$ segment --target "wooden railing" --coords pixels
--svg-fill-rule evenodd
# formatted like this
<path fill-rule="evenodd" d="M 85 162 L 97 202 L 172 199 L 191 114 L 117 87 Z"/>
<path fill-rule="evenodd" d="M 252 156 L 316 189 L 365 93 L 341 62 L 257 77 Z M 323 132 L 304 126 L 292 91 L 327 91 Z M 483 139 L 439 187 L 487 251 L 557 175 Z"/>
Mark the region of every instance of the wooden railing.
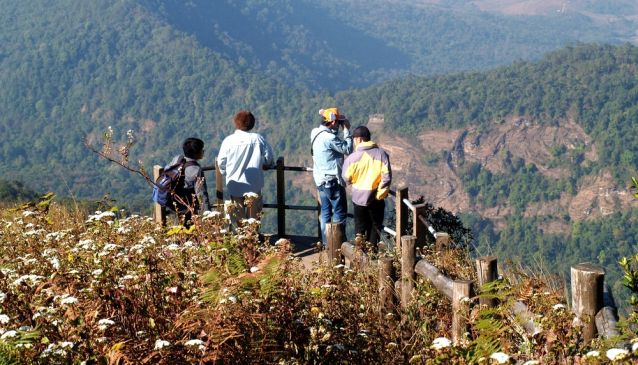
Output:
<path fill-rule="evenodd" d="M 376 264 L 378 271 L 379 299 L 382 311 L 391 312 L 395 306 L 395 302 L 399 300 L 401 308 L 406 308 L 414 293 L 416 276 L 429 280 L 437 290 L 451 301 L 452 318 L 451 335 L 454 343 L 459 343 L 467 331 L 467 316 L 471 305 L 479 305 L 483 307 L 492 307 L 497 304 L 495 299 L 479 296 L 478 300 L 472 300 L 479 288 L 488 283 L 499 279 L 496 256 L 483 256 L 476 259 L 477 282 L 449 278 L 443 274 L 435 266 L 423 259 L 417 260 L 416 248 L 417 242 L 425 244 L 424 237 L 427 231 L 435 237 L 435 249 L 439 252 L 449 246 L 450 237 L 447 233 L 436 232 L 423 213 L 426 204 L 413 205 L 408 198 L 408 187 L 403 187 L 391 193 L 395 197 L 396 209 L 396 230 L 386 227 L 385 232 L 395 236 L 396 248 L 400 255 L 400 279 L 396 280 L 391 258 L 380 249 L 378 261 L 373 260 L 363 250 L 350 242 L 343 242 L 338 224 L 328 224 L 325 231 L 328 242 L 327 259 L 330 264 L 344 264 L 347 260 L 353 268 L 364 268 Z M 609 338 L 618 334 L 616 308 L 609 289 L 604 283 L 604 271 L 601 267 L 588 263 L 583 263 L 571 267 L 571 306 L 583 331 L 583 337 L 587 340 L 594 338 L 596 334 Z M 508 309 L 530 336 L 535 334 L 541 329 L 534 321 L 535 316 L 523 302 L 516 302 Z M 411 213 L 413 225 L 410 234 L 400 234 L 406 231 L 409 217 Z"/>
<path fill-rule="evenodd" d="M 320 209 L 319 203 L 313 206 L 291 205 L 286 205 L 285 176 L 285 171 L 306 172 L 312 172 L 312 168 L 307 167 L 285 166 L 283 157 L 278 157 L 275 168 L 269 168 L 265 170 L 276 170 L 276 203 L 264 203 L 263 208 L 273 208 L 277 210 L 277 235 L 280 237 L 287 237 L 286 224 L 286 210 L 311 211 L 317 212 L 317 236 L 320 241 L 321 238 L 321 228 L 319 223 L 318 216 Z M 224 183 L 223 178 L 219 170 L 216 165 L 205 166 L 201 167 L 203 171 L 215 171 L 215 204 L 217 208 L 223 210 L 224 198 Z M 163 225 L 166 223 L 166 209 L 158 204 L 154 204 L 154 211 L 155 221 Z M 154 174 L 154 182 L 163 170 L 162 166 L 155 165 L 153 170 Z"/>
<path fill-rule="evenodd" d="M 384 231 L 394 237 L 395 249 L 400 252 L 401 262 L 400 279 L 396 281 L 392 260 L 383 251 L 391 247 L 381 247 L 378 260 L 373 260 L 359 247 L 350 242 L 344 242 L 339 225 L 332 223 L 326 224 L 327 258 L 329 264 L 343 264 L 348 260 L 352 267 L 363 268 L 372 265 L 378 266 L 379 295 L 382 310 L 392 311 L 398 299 L 402 308 L 406 308 L 414 293 L 416 276 L 429 280 L 437 290 L 451 301 L 453 315 L 451 332 L 453 341 L 457 344 L 467 330 L 467 319 L 464 314 L 469 313 L 470 306 L 476 304 L 490 308 L 497 304 L 493 299 L 479 297 L 478 303 L 471 300 L 481 286 L 498 279 L 497 259 L 491 255 L 476 258 L 477 283 L 467 280 L 455 280 L 444 275 L 435 266 L 423 259 L 417 260 L 416 249 L 417 243 L 425 243 L 427 233 L 435 237 L 435 249 L 440 251 L 448 247 L 451 237 L 446 232 L 437 232 L 424 214 L 426 204 L 413 204 L 409 198 L 408 186 L 389 193 L 394 197 L 396 214 L 395 228 L 384 227 Z M 617 334 L 617 317 L 615 304 L 608 288 L 604 283 L 604 268 L 588 263 L 582 263 L 571 267 L 571 307 L 583 328 L 583 335 L 586 340 L 592 339 L 597 333 L 607 338 Z M 277 208 L 277 234 L 281 237 L 287 237 L 285 210 L 300 210 L 320 212 L 320 205 L 311 206 L 286 205 L 285 200 L 285 171 L 312 172 L 312 168 L 284 166 L 284 158 L 280 157 L 272 170 L 276 170 L 276 204 L 264 204 L 264 208 Z M 533 321 L 534 316 L 523 302 L 515 302 L 509 310 L 531 336 L 540 329 Z M 216 166 L 205 166 L 203 171 L 216 171 L 216 205 L 223 208 L 223 179 Z M 155 203 L 155 218 L 158 223 L 165 224 L 165 209 Z M 154 166 L 154 179 L 162 173 L 161 166 Z M 410 214 L 413 222 L 411 232 L 407 232 Z M 317 238 L 321 238 L 321 229 L 317 218 Z"/>

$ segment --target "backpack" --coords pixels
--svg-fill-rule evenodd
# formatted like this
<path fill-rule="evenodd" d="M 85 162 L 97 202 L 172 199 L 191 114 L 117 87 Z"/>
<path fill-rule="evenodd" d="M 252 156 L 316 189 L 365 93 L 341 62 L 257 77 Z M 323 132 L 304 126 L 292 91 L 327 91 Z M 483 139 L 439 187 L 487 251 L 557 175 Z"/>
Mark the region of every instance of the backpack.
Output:
<path fill-rule="evenodd" d="M 163 172 L 156 180 L 153 189 L 152 198 L 154 202 L 175 211 L 175 203 L 181 208 L 185 208 L 185 206 L 178 202 L 174 201 L 173 195 L 176 195 L 189 204 L 192 202 L 192 194 L 194 193 L 194 189 L 186 189 L 184 185 L 185 174 L 184 172 L 187 167 L 196 165 L 199 166 L 196 161 L 186 161 L 183 157 L 179 162 L 166 168 Z"/>

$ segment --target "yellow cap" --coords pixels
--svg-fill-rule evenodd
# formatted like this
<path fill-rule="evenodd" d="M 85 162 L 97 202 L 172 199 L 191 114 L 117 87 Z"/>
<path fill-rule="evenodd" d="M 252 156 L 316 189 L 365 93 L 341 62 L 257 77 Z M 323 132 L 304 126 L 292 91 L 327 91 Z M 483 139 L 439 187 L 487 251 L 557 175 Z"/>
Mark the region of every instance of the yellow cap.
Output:
<path fill-rule="evenodd" d="M 338 120 L 341 116 L 338 109 L 339 108 L 333 107 L 332 108 L 322 109 L 319 110 L 319 114 L 323 117 L 324 121 L 333 121 Z"/>

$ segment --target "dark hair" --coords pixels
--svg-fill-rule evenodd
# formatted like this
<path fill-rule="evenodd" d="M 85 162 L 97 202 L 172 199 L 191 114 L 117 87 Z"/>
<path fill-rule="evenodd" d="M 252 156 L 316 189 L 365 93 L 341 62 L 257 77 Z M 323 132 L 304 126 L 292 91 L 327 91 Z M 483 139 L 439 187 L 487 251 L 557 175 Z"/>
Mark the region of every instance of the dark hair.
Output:
<path fill-rule="evenodd" d="M 199 158 L 204 148 L 204 142 L 200 139 L 191 137 L 184 140 L 183 145 L 182 144 L 184 156 L 190 158 L 195 159 Z"/>
<path fill-rule="evenodd" d="M 361 138 L 364 142 L 370 141 L 371 135 L 370 131 L 369 130 L 366 126 L 359 126 L 354 129 L 353 133 L 353 137 L 357 137 Z"/>
<path fill-rule="evenodd" d="M 241 110 L 235 115 L 234 120 L 235 127 L 240 130 L 245 131 L 249 131 L 254 127 L 255 123 L 255 118 L 253 114 L 249 111 L 245 110 Z"/>

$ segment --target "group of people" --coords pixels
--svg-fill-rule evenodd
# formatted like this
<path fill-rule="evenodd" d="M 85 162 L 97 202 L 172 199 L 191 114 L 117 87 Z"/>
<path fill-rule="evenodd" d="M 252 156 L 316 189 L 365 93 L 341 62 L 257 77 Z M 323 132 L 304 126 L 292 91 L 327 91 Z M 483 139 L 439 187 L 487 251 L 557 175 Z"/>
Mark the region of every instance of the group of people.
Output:
<path fill-rule="evenodd" d="M 385 205 L 384 200 L 388 195 L 392 177 L 389 155 L 371 140 L 371 133 L 366 126 L 358 126 L 352 130 L 348 119 L 335 107 L 319 110 L 321 125 L 311 131 L 310 137 L 313 162 L 313 177 L 318 193 L 321 209 L 320 220 L 323 244 L 326 245 L 325 232 L 326 224 L 331 222 L 339 225 L 346 241 L 346 226 L 347 208 L 346 185 L 352 185 L 352 200 L 356 234 L 361 234 L 366 241 L 375 244 L 379 242 L 383 224 Z M 261 134 L 251 132 L 255 125 L 255 117 L 250 111 L 241 110 L 233 119 L 235 131 L 223 140 L 216 161 L 228 192 L 240 218 L 259 218 L 263 206 L 261 191 L 264 185 L 263 170 L 274 166 L 274 156 L 272 147 Z M 186 202 L 195 209 L 180 210 L 187 222 L 191 212 L 211 210 L 204 173 L 197 161 L 204 157 L 204 142 L 197 138 L 187 138 L 183 144 L 183 155 L 176 156 L 168 166 L 184 161 L 184 190 L 189 197 Z"/>

